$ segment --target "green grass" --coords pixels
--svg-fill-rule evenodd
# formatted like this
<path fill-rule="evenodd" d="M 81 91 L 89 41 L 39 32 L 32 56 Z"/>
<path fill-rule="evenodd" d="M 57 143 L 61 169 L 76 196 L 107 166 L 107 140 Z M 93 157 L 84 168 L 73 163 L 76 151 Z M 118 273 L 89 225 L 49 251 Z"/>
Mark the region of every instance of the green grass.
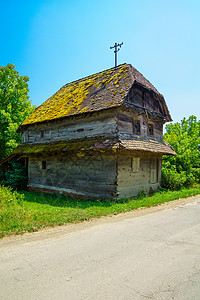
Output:
<path fill-rule="evenodd" d="M 123 199 L 115 202 L 109 199 L 103 200 L 102 199 L 96 200 L 76 200 L 67 196 L 48 194 L 42 194 L 34 192 L 30 192 L 26 191 L 20 192 L 13 191 L 9 188 L 3 187 L 0 186 L 0 237 L 12 234 L 21 234 L 27 232 L 32 232 L 44 227 L 49 226 L 59 225 L 87 220 L 97 217 L 116 214 L 133 210 L 142 207 L 148 207 L 157 205 L 161 203 L 200 194 L 200 185 L 196 185 L 195 187 L 185 188 L 178 191 L 170 191 L 164 190 L 156 192 L 152 195 L 141 195 L 135 198 Z"/>

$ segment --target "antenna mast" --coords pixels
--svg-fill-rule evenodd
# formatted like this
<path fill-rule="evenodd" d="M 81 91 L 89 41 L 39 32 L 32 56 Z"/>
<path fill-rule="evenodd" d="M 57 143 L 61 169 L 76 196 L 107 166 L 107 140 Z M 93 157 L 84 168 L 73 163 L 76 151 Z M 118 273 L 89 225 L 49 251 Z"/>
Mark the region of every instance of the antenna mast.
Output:
<path fill-rule="evenodd" d="M 123 44 L 123 42 L 120 44 L 115 43 L 114 46 L 110 47 L 110 49 L 111 49 L 115 48 L 114 52 L 115 54 L 115 69 L 117 66 L 117 53 L 120 49 Z"/>

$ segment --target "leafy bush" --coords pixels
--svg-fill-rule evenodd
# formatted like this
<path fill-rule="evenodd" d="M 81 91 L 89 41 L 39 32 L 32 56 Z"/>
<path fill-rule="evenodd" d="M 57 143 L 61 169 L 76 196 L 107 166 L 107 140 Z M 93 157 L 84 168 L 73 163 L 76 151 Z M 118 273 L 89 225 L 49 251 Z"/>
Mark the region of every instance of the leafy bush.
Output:
<path fill-rule="evenodd" d="M 5 172 L 4 179 L 0 182 L 2 183 L 6 186 L 9 186 L 13 188 L 14 189 L 19 190 L 26 189 L 27 185 L 27 173 L 25 167 L 20 163 L 13 161 L 12 162 L 11 160 L 9 169 Z"/>
<path fill-rule="evenodd" d="M 20 231 L 23 229 L 22 226 L 22 219 L 26 218 L 26 214 L 24 206 L 24 195 L 21 195 L 15 191 L 12 191 L 12 189 L 8 187 L 0 186 L 0 237 L 4 235 L 5 233 L 9 233 L 13 231 Z"/>
<path fill-rule="evenodd" d="M 192 173 L 188 173 L 186 179 L 186 186 L 193 186 L 194 183 L 197 182 L 196 178 L 195 177 Z"/>
<path fill-rule="evenodd" d="M 163 188 L 174 190 L 177 190 L 181 188 L 186 184 L 187 180 L 186 172 L 182 171 L 183 172 L 179 173 L 175 170 L 169 169 L 164 169 L 163 167 L 162 172 L 162 177 L 161 184 Z"/>
<path fill-rule="evenodd" d="M 189 186 L 193 185 L 195 183 L 200 182 L 200 153 L 199 149 L 200 137 L 200 123 L 195 116 L 190 116 L 188 119 L 184 118 L 180 123 L 170 124 L 166 126 L 166 132 L 164 136 L 164 140 L 168 142 L 174 149 L 177 154 L 176 156 L 164 156 L 163 160 L 162 179 L 162 186 L 173 190 L 178 189 L 184 186 L 184 185 Z"/>
<path fill-rule="evenodd" d="M 23 206 L 24 196 L 23 194 L 20 194 L 15 191 L 13 191 L 10 187 L 0 186 L 0 208 L 2 209 L 4 207 L 10 207 L 19 206 L 17 205 Z"/>
<path fill-rule="evenodd" d="M 200 182 L 200 168 L 192 168 L 191 173 L 192 171 L 193 176 L 195 177 L 195 181 Z"/>

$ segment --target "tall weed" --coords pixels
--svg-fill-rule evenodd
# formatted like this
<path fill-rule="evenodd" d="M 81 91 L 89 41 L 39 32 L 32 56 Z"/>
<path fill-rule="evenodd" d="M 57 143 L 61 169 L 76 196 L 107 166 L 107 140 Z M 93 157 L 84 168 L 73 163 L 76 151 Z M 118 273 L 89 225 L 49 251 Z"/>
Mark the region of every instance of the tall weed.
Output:
<path fill-rule="evenodd" d="M 9 233 L 10 232 L 17 231 L 21 231 L 23 226 L 22 225 L 26 216 L 26 212 L 24 206 L 24 195 L 20 194 L 17 192 L 8 187 L 0 186 L 0 237 L 3 236 L 3 232 Z"/>

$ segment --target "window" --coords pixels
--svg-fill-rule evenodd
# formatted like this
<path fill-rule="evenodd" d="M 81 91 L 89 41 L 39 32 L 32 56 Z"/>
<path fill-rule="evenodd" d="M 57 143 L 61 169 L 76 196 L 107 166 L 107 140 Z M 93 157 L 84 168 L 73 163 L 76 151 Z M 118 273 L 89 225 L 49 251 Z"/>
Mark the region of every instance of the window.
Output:
<path fill-rule="evenodd" d="M 46 170 L 46 161 L 42 161 L 42 170 Z"/>
<path fill-rule="evenodd" d="M 148 135 L 152 135 L 151 136 L 154 134 L 153 131 L 153 124 L 152 123 L 148 123 Z"/>
<path fill-rule="evenodd" d="M 138 134 L 140 134 L 140 120 L 138 120 L 134 119 L 133 122 L 133 133 Z"/>
<path fill-rule="evenodd" d="M 44 138 L 45 134 L 45 131 L 43 130 L 41 130 L 41 134 L 40 137 L 43 138 Z"/>

